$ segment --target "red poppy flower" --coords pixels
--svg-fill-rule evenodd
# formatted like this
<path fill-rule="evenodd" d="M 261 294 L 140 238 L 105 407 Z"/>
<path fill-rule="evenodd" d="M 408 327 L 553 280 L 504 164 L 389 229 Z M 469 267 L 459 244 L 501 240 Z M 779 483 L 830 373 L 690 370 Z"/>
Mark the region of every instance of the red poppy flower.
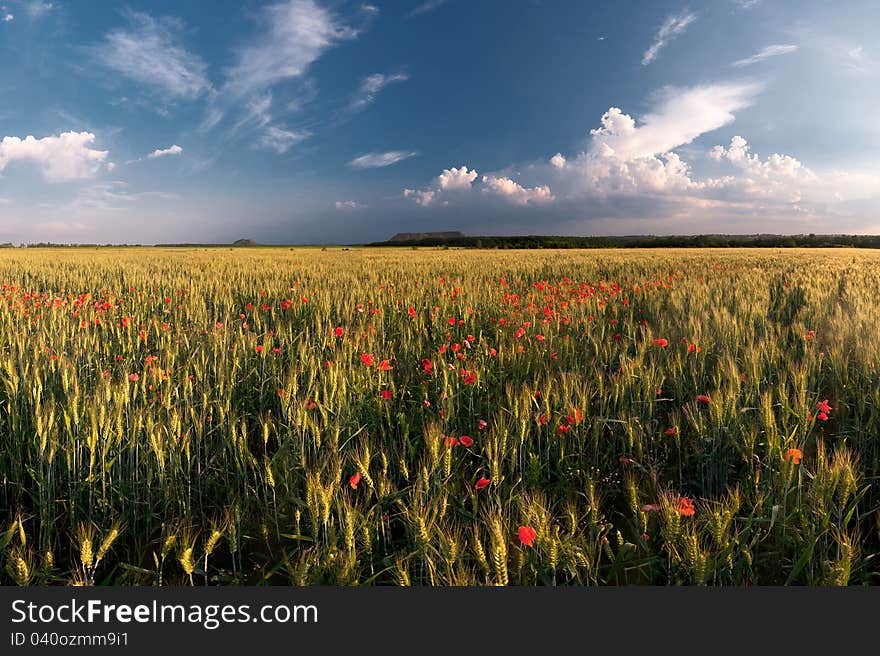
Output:
<path fill-rule="evenodd" d="M 380 371 L 389 371 L 393 369 L 393 368 L 392 364 L 391 366 L 388 360 L 382 360 L 379 365 L 379 367 L 378 367 Z"/>
<path fill-rule="evenodd" d="M 459 442 L 462 446 L 469 447 L 473 446 L 474 440 L 470 436 L 464 435 L 459 437 Z"/>
<path fill-rule="evenodd" d="M 417 316 L 416 310 L 412 307 L 409 307 L 408 310 L 407 309 L 409 315 L 414 318 Z"/>
<path fill-rule="evenodd" d="M 256 353 L 260 353 L 263 351 L 263 347 L 262 345 L 258 345 L 255 347 Z"/>
<path fill-rule="evenodd" d="M 488 423 L 485 420 L 481 419 L 478 422 L 478 430 L 483 430 L 487 427 Z"/>
<path fill-rule="evenodd" d="M 486 487 L 492 483 L 490 479 L 483 477 L 476 482 L 474 486 L 475 490 L 479 491 Z"/>
<path fill-rule="evenodd" d="M 474 374 L 470 374 L 465 377 L 463 381 L 465 385 L 469 385 L 474 383 L 476 379 L 476 375 Z"/>
<path fill-rule="evenodd" d="M 139 380 L 139 375 L 135 373 L 129 375 L 129 380 L 133 382 L 135 382 Z"/>
<path fill-rule="evenodd" d="M 336 327 L 334 331 L 336 337 L 342 337 L 344 333 L 344 329 L 341 327 Z"/>
<path fill-rule="evenodd" d="M 444 440 L 447 446 L 451 448 L 457 446 L 459 443 L 459 439 L 453 436 L 446 436 L 445 435 Z"/>
<path fill-rule="evenodd" d="M 360 357 L 361 362 L 368 367 L 373 366 L 374 362 L 373 355 L 364 353 Z"/>
<path fill-rule="evenodd" d="M 653 339 L 653 343 L 655 346 L 666 347 L 668 346 L 668 340 L 664 338 Z"/>
<path fill-rule="evenodd" d="M 828 399 L 826 399 L 821 402 L 817 404 L 817 409 L 821 412 L 826 414 L 831 412 L 831 407 L 829 404 Z"/>
<path fill-rule="evenodd" d="M 519 328 L 515 333 L 515 337 L 518 339 L 524 336 L 525 335 L 525 331 L 523 328 Z"/>
<path fill-rule="evenodd" d="M 820 412 L 817 416 L 818 419 L 824 422 L 828 420 L 828 415 L 824 412 Z"/>
<path fill-rule="evenodd" d="M 361 479 L 361 475 L 360 472 L 356 472 L 355 474 L 349 477 L 349 484 L 352 489 L 357 489 L 359 483 Z"/>
<path fill-rule="evenodd" d="M 429 359 L 425 358 L 422 362 L 422 369 L 425 374 L 431 374 L 433 371 L 433 362 Z"/>
<path fill-rule="evenodd" d="M 387 401 L 391 399 L 393 394 L 391 390 L 381 390 L 380 392 L 380 396 L 381 396 L 383 400 Z"/>
<path fill-rule="evenodd" d="M 797 465 L 801 462 L 803 455 L 801 450 L 796 448 L 791 448 L 786 451 L 785 459 L 790 461 Z"/>
<path fill-rule="evenodd" d="M 695 509 L 692 500 L 686 497 L 680 497 L 678 500 L 678 510 L 682 516 L 693 516 L 695 513 Z"/>
<path fill-rule="evenodd" d="M 534 541 L 536 537 L 536 533 L 534 529 L 530 526 L 520 526 L 518 529 L 518 536 L 521 543 L 525 546 L 533 546 Z"/>
<path fill-rule="evenodd" d="M 704 394 L 701 394 L 696 397 L 697 402 L 707 404 L 710 402 L 710 397 Z"/>
<path fill-rule="evenodd" d="M 701 348 L 695 344 L 691 343 L 688 347 L 687 351 L 689 352 L 687 353 L 695 353 L 693 352 L 699 353 L 701 350 Z"/>

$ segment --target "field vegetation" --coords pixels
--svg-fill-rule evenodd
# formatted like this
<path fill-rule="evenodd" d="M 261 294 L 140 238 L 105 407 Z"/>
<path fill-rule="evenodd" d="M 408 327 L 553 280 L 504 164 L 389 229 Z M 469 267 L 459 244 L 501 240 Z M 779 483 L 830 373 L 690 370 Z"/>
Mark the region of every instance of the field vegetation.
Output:
<path fill-rule="evenodd" d="M 177 585 L 272 584 L 385 585 L 864 584 L 877 582 L 880 537 L 880 253 L 868 250 L 564 250 L 516 251 L 401 249 L 103 249 L 5 249 L 0 263 L 0 583 L 23 585 Z"/>

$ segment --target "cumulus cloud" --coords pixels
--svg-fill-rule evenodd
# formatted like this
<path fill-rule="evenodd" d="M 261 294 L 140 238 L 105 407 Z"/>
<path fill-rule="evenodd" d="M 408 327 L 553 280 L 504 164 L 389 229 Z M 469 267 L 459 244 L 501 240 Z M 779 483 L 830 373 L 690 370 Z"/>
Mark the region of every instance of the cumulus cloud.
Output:
<path fill-rule="evenodd" d="M 437 190 L 429 189 L 418 190 L 407 188 L 403 192 L 404 198 L 412 198 L 418 204 L 424 207 L 432 204 L 437 196 Z"/>
<path fill-rule="evenodd" d="M 601 119 L 601 127 L 591 130 L 593 151 L 612 151 L 614 155 L 623 159 L 630 159 L 663 153 L 690 143 L 699 136 L 733 122 L 736 112 L 750 106 L 761 87 L 755 83 L 745 82 L 727 82 L 683 88 L 667 87 L 658 94 L 658 104 L 654 110 L 644 116 L 638 126 L 631 117 L 615 107 L 610 108 Z"/>
<path fill-rule="evenodd" d="M 304 75 L 312 64 L 329 49 L 340 42 L 357 37 L 357 31 L 342 24 L 334 13 L 310 0 L 289 0 L 265 6 L 260 19 L 267 29 L 257 40 L 237 52 L 237 62 L 226 73 L 225 90 L 236 97 L 264 90 L 280 82 Z"/>
<path fill-rule="evenodd" d="M 54 182 L 91 178 L 97 175 L 105 162 L 108 152 L 94 149 L 89 146 L 95 141 L 95 135 L 89 132 L 70 132 L 61 133 L 57 136 L 49 136 L 38 139 L 29 135 L 23 139 L 13 136 L 5 136 L 0 143 L 0 173 L 10 164 L 16 162 L 31 162 L 37 164 L 47 180 Z"/>
<path fill-rule="evenodd" d="M 880 176 L 870 172 L 838 171 L 813 171 L 791 154 L 758 154 L 744 137 L 736 135 L 708 151 L 708 159 L 693 156 L 704 149 L 684 148 L 700 138 L 733 123 L 738 112 L 752 104 L 761 87 L 748 82 L 723 82 L 685 88 L 667 89 L 653 95 L 653 108 L 638 119 L 613 106 L 599 120 L 584 150 L 570 155 L 558 154 L 521 167 L 516 177 L 503 173 L 480 175 L 468 166 L 447 169 L 422 189 L 406 188 L 402 196 L 421 206 L 466 208 L 476 216 L 492 217 L 497 229 L 497 202 L 523 209 L 508 216 L 531 221 L 574 220 L 617 221 L 635 230 L 650 230 L 649 220 L 672 230 L 687 225 L 703 231 L 711 220 L 727 220 L 752 229 L 755 223 L 780 226 L 787 220 L 846 213 L 846 204 L 880 200 Z M 512 229 L 517 229 L 516 218 L 511 218 Z"/>
<path fill-rule="evenodd" d="M 470 191 L 474 182 L 478 176 L 478 171 L 469 169 L 465 164 L 458 168 L 453 167 L 443 170 L 430 187 L 421 190 L 405 189 L 403 194 L 405 198 L 411 198 L 419 205 L 426 206 L 438 203 L 445 205 L 449 202 L 446 196 L 450 193 Z"/>
<path fill-rule="evenodd" d="M 465 164 L 458 168 L 453 167 L 443 170 L 430 186 L 421 190 L 404 189 L 404 198 L 412 198 L 418 205 L 427 206 L 436 204 L 448 205 L 452 198 L 465 199 L 473 189 L 479 175 L 475 169 L 469 169 Z M 480 190 L 484 197 L 494 197 L 516 205 L 526 205 L 551 202 L 555 199 L 548 185 L 541 185 L 528 188 L 505 176 L 485 175 L 480 178 Z"/>
<path fill-rule="evenodd" d="M 733 62 L 732 66 L 737 67 L 743 67 L 758 63 L 770 58 L 795 52 L 800 48 L 796 45 L 792 44 L 774 44 L 763 48 L 753 55 Z"/>
<path fill-rule="evenodd" d="M 107 33 L 102 42 L 89 48 L 94 57 L 105 67 L 119 73 L 135 82 L 149 87 L 160 94 L 164 100 L 191 99 L 197 98 L 210 89 L 211 85 L 206 75 L 206 65 L 201 58 L 185 49 L 178 36 L 184 26 L 178 19 L 166 18 L 156 19 L 146 13 L 129 12 L 127 27 L 114 29 Z"/>
<path fill-rule="evenodd" d="M 335 201 L 335 209 L 342 211 L 348 211 L 360 209 L 364 207 L 363 205 L 356 201 L 352 200 L 346 200 L 342 201 Z"/>
<path fill-rule="evenodd" d="M 14 15 L 10 13 L 5 13 L 2 17 L 3 22 L 10 22 L 14 20 Z"/>
<path fill-rule="evenodd" d="M 310 137 L 311 133 L 305 130 L 293 130 L 274 125 L 267 128 L 258 141 L 259 146 L 273 151 L 280 155 L 286 153 L 294 146 Z"/>
<path fill-rule="evenodd" d="M 550 190 L 549 186 L 543 185 L 528 189 L 507 177 L 482 176 L 483 193 L 494 193 L 516 204 L 525 205 L 532 203 L 541 203 L 553 201 L 554 197 Z"/>
<path fill-rule="evenodd" d="M 441 190 L 455 190 L 470 189 L 478 174 L 476 170 L 468 170 L 467 166 L 463 165 L 457 169 L 453 167 L 449 169 L 444 170 L 437 179 L 437 184 Z"/>
<path fill-rule="evenodd" d="M 418 153 L 414 151 L 398 151 L 400 150 L 381 153 L 368 153 L 355 158 L 348 162 L 348 166 L 352 168 L 361 169 L 381 168 L 389 166 L 417 155 Z"/>
<path fill-rule="evenodd" d="M 150 153 L 146 158 L 153 159 L 171 155 L 178 155 L 183 152 L 183 148 L 178 145 L 174 144 L 168 148 L 162 149 L 157 149 Z"/>
<path fill-rule="evenodd" d="M 686 10 L 678 14 L 674 14 L 667 17 L 659 29 L 653 42 L 643 55 L 641 65 L 648 65 L 656 59 L 662 49 L 670 42 L 682 34 L 696 19 L 696 14 Z"/>
<path fill-rule="evenodd" d="M 377 73 L 368 76 L 363 79 L 353 100 L 350 106 L 352 110 L 359 110 L 374 102 L 379 92 L 390 84 L 406 81 L 410 78 L 405 74 L 396 74 L 388 75 Z"/>
<path fill-rule="evenodd" d="M 725 161 L 741 172 L 740 177 L 729 177 L 724 180 L 725 186 L 739 188 L 750 196 L 759 197 L 777 196 L 795 202 L 802 200 L 804 184 L 816 182 L 817 176 L 794 157 L 778 153 L 774 153 L 763 159 L 757 154 L 751 152 L 751 146 L 743 136 L 735 135 L 727 147 L 717 145 L 710 150 L 709 157 L 718 162 Z"/>

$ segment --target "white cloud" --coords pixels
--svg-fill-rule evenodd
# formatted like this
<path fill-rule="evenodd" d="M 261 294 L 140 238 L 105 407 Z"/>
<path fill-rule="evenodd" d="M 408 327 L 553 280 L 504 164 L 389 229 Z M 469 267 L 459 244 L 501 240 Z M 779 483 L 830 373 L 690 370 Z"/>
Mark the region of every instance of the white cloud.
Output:
<path fill-rule="evenodd" d="M 351 109 L 356 110 L 361 109 L 374 102 L 379 92 L 390 84 L 406 81 L 410 78 L 405 74 L 399 74 L 387 75 L 379 73 L 367 76 L 363 79 L 355 96 L 351 103 Z"/>
<path fill-rule="evenodd" d="M 497 177 L 491 176 L 482 176 L 483 192 L 496 194 L 516 204 L 523 205 L 531 203 L 540 203 L 553 201 L 554 197 L 548 186 L 544 185 L 529 189 L 522 186 L 508 177 Z"/>
<path fill-rule="evenodd" d="M 427 206 L 436 204 L 449 205 L 451 198 L 465 199 L 474 188 L 474 184 L 479 177 L 476 169 L 469 169 L 465 164 L 458 168 L 453 167 L 443 170 L 430 187 L 420 190 L 404 189 L 404 198 L 412 198 L 418 205 Z M 517 205 L 526 205 L 553 201 L 554 197 L 547 185 L 539 185 L 533 188 L 526 188 L 507 176 L 484 175 L 481 179 L 480 191 L 487 197 L 496 197 Z"/>
<path fill-rule="evenodd" d="M 10 22 L 14 20 L 14 15 L 10 13 L 6 13 L 2 18 L 3 22 Z"/>
<path fill-rule="evenodd" d="M 416 203 L 424 207 L 430 205 L 434 202 L 437 192 L 431 189 L 417 190 L 406 188 L 403 192 L 403 196 L 406 198 L 413 198 Z"/>
<path fill-rule="evenodd" d="M 377 15 L 380 11 L 378 7 L 374 5 L 366 4 L 361 4 L 361 10 L 366 13 L 372 15 Z"/>
<path fill-rule="evenodd" d="M 478 175 L 476 170 L 468 170 L 467 166 L 463 165 L 457 169 L 453 167 L 449 169 L 445 169 L 436 180 L 437 185 L 440 190 L 457 190 L 470 189 L 473 183 L 477 179 Z"/>
<path fill-rule="evenodd" d="M 279 155 L 283 154 L 290 150 L 292 147 L 310 137 L 311 133 L 305 130 L 291 130 L 284 127 L 272 125 L 268 127 L 257 142 L 259 146 L 275 151 Z"/>
<path fill-rule="evenodd" d="M 447 2 L 447 0 L 428 0 L 419 5 L 408 14 L 409 18 L 432 11 L 439 8 Z"/>
<path fill-rule="evenodd" d="M 168 148 L 162 149 L 157 149 L 150 153 L 146 158 L 153 159 L 171 155 L 178 155 L 183 152 L 183 148 L 178 145 L 174 144 Z"/>
<path fill-rule="evenodd" d="M 737 67 L 742 67 L 758 63 L 770 58 L 791 53 L 797 51 L 799 47 L 793 44 L 774 44 L 763 48 L 753 55 L 733 62 L 732 66 Z"/>
<path fill-rule="evenodd" d="M 846 48 L 842 58 L 844 67 L 849 71 L 861 75 L 867 75 L 872 73 L 876 67 L 874 60 L 865 51 L 864 47 L 860 46 Z"/>
<path fill-rule="evenodd" d="M 419 153 L 412 151 L 390 151 L 382 153 L 369 153 L 355 158 L 348 162 L 348 166 L 352 168 L 360 169 L 381 168 L 389 166 L 417 155 Z"/>
<path fill-rule="evenodd" d="M 38 0 L 26 0 L 21 4 L 26 14 L 32 18 L 39 18 L 45 16 L 54 8 L 54 4 L 51 2 L 45 2 Z"/>
<path fill-rule="evenodd" d="M 760 88 L 757 84 L 746 82 L 728 82 L 681 88 L 667 87 L 658 95 L 659 105 L 644 117 L 638 127 L 634 120 L 618 108 L 612 106 L 601 119 L 602 126 L 589 132 L 593 136 L 591 152 L 607 155 L 612 155 L 625 160 L 653 156 L 690 143 L 700 135 L 731 123 L 735 118 L 734 113 L 751 105 Z"/>
<path fill-rule="evenodd" d="M 335 209 L 342 211 L 350 211 L 360 209 L 365 206 L 356 201 L 352 200 L 347 200 L 343 201 L 335 201 Z"/>
<path fill-rule="evenodd" d="M 608 221 L 610 230 L 651 230 L 654 223 L 674 232 L 684 228 L 705 232 L 716 219 L 743 230 L 782 229 L 792 221 L 812 221 L 834 216 L 852 219 L 854 210 L 880 201 L 880 175 L 870 171 L 820 171 L 811 169 L 794 156 L 778 153 L 759 155 L 743 136 L 724 137 L 727 144 L 713 147 L 708 153 L 709 161 L 698 157 L 692 164 L 684 157 L 707 151 L 697 147 L 685 148 L 696 139 L 733 123 L 737 113 L 753 104 L 761 86 L 741 81 L 662 90 L 653 96 L 654 105 L 648 113 L 637 119 L 612 106 L 600 119 L 599 126 L 590 131 L 590 141 L 582 151 L 569 156 L 560 154 L 523 166 L 517 180 L 507 172 L 480 176 L 466 166 L 447 169 L 423 189 L 405 189 L 402 196 L 421 206 L 470 208 L 484 214 L 494 207 L 488 203 L 506 202 L 522 208 L 527 213 L 510 212 L 510 226 L 519 230 L 523 221 L 579 220 Z"/>
<path fill-rule="evenodd" d="M 642 59 L 642 65 L 648 65 L 656 59 L 662 49 L 672 40 L 676 38 L 684 32 L 696 19 L 696 15 L 686 10 L 678 14 L 668 16 L 659 29 L 652 44 L 645 52 Z"/>
<path fill-rule="evenodd" d="M 357 37 L 357 31 L 341 24 L 336 16 L 329 10 L 318 5 L 312 0 L 289 0 L 265 6 L 262 13 L 262 20 L 268 28 L 254 43 L 237 51 L 237 63 L 228 70 L 225 89 L 234 96 L 241 96 L 264 90 L 282 81 L 302 76 L 314 62 L 329 49 L 340 42 Z"/>
<path fill-rule="evenodd" d="M 57 136 L 49 136 L 38 139 L 30 135 L 23 139 L 12 136 L 5 136 L 0 143 L 0 171 L 5 170 L 8 165 L 14 162 L 30 162 L 38 164 L 46 180 L 55 182 L 91 178 L 98 174 L 108 155 L 108 151 L 99 151 L 89 147 L 95 140 L 95 135 L 88 132 L 63 132 Z"/>
<path fill-rule="evenodd" d="M 103 42 L 91 47 L 90 50 L 103 66 L 116 71 L 135 82 L 150 87 L 160 93 L 164 100 L 195 99 L 210 89 L 211 85 L 206 76 L 206 65 L 200 57 L 188 51 L 179 43 L 178 34 L 183 27 L 179 20 L 170 18 L 156 19 L 145 13 L 132 12 L 128 14 L 129 26 L 125 28 L 116 28 L 107 33 Z"/>
<path fill-rule="evenodd" d="M 714 146 L 709 153 L 710 158 L 716 161 L 726 161 L 741 172 L 740 177 L 724 179 L 724 186 L 739 188 L 746 195 L 754 197 L 768 197 L 775 196 L 795 202 L 802 200 L 804 185 L 817 181 L 817 175 L 808 169 L 797 159 L 788 155 L 773 153 L 765 159 L 751 152 L 751 148 L 746 139 L 736 134 L 731 140 L 728 147 Z"/>

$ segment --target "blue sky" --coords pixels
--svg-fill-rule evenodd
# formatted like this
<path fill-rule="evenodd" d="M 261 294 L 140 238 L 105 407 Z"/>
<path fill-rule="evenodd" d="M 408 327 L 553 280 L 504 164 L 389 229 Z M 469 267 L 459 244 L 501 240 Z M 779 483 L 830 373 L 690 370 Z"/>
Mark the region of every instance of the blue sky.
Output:
<path fill-rule="evenodd" d="M 461 230 L 468 234 L 599 234 L 790 233 L 880 233 L 880 49 L 877 38 L 880 4 L 872 0 L 716 0 L 708 2 L 541 0 L 416 0 L 140 1 L 0 0 L 0 241 L 151 243 L 177 241 L 226 242 L 245 236 L 266 243 L 342 243 L 383 239 L 398 231 Z"/>

